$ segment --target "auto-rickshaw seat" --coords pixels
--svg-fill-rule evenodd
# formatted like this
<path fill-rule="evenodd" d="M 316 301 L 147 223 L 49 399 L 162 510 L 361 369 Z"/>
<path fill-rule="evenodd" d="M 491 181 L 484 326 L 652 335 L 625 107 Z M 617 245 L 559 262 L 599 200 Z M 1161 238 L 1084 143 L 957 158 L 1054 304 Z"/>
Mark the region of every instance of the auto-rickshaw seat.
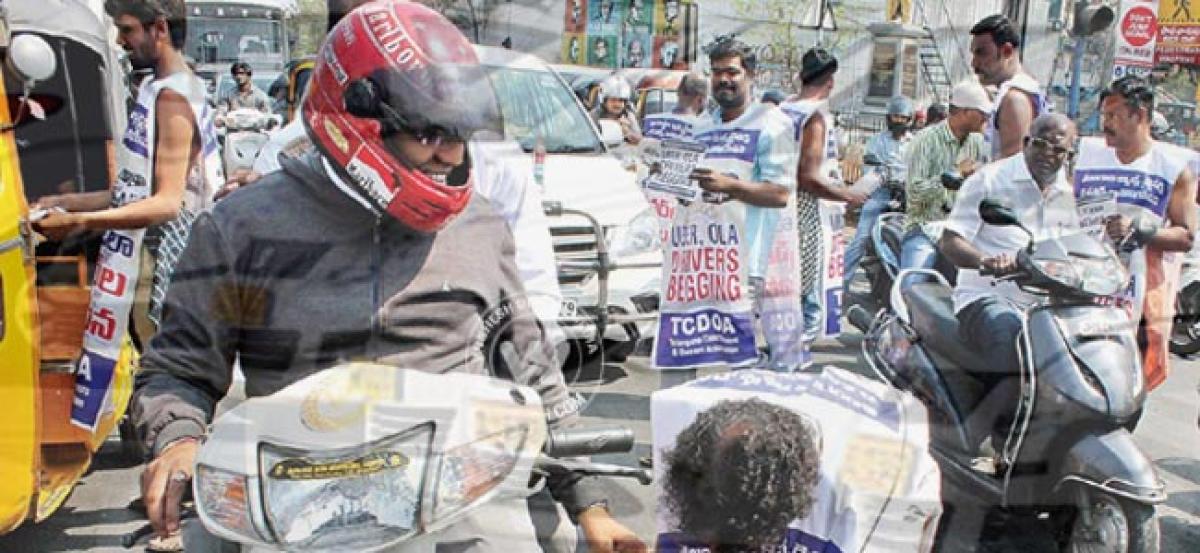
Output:
<path fill-rule="evenodd" d="M 70 284 L 48 284 L 38 286 L 37 292 L 39 307 L 39 323 L 42 341 L 40 361 L 46 363 L 73 361 L 80 353 L 87 317 L 87 312 L 90 301 L 90 293 L 88 285 L 86 258 L 81 255 L 76 256 L 38 256 L 35 261 L 39 264 L 75 264 L 77 268 L 77 282 Z"/>

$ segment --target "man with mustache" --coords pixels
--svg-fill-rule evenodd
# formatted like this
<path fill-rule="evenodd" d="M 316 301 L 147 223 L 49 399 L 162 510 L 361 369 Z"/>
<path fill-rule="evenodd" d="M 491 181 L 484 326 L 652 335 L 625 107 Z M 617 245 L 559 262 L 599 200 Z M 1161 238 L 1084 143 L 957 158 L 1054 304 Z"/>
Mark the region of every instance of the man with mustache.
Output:
<path fill-rule="evenodd" d="M 1096 196 L 1115 196 L 1118 213 L 1107 222 L 1107 235 L 1119 252 L 1126 252 L 1132 280 L 1129 291 L 1122 295 L 1139 326 L 1138 333 L 1147 389 L 1153 389 L 1165 380 L 1168 367 L 1168 339 L 1174 313 L 1174 297 L 1180 269 L 1180 254 L 1192 248 L 1197 222 L 1195 205 L 1196 177 L 1187 166 L 1194 155 L 1190 150 L 1153 140 L 1151 130 L 1155 99 L 1153 90 L 1145 80 L 1135 76 L 1128 76 L 1114 82 L 1101 93 L 1100 110 L 1103 138 L 1091 137 L 1081 140 L 1079 158 L 1075 168 L 1075 193 L 1081 199 Z"/>
<path fill-rule="evenodd" d="M 802 86 L 798 96 L 782 104 L 781 109 L 793 119 L 796 136 L 800 137 L 797 177 L 797 201 L 804 323 L 804 340 L 811 343 L 819 336 L 821 303 L 819 282 L 821 271 L 822 233 L 818 199 L 845 202 L 851 207 L 861 206 L 866 200 L 866 195 L 841 185 L 837 166 L 838 143 L 834 127 L 834 120 L 828 109 L 827 101 L 833 90 L 839 61 L 823 48 L 812 48 L 803 55 L 800 77 Z"/>
<path fill-rule="evenodd" d="M 117 181 L 110 189 L 98 192 L 65 194 L 41 198 L 32 208 L 62 208 L 33 224 L 36 230 L 52 240 L 60 240 L 70 234 L 90 230 L 107 231 L 104 243 L 128 243 L 137 245 L 102 257 L 96 274 L 118 275 L 112 281 L 127 283 L 110 288 L 111 294 L 93 294 L 92 310 L 119 313 L 117 326 L 123 330 L 131 319 L 143 345 L 154 334 L 161 319 L 163 301 L 180 251 L 187 242 L 192 220 L 211 203 L 222 173 L 211 109 L 206 102 L 206 85 L 188 69 L 182 53 L 186 36 L 186 10 L 183 0 L 110 0 L 105 7 L 117 29 L 118 43 L 125 49 L 134 70 L 151 70 L 151 74 L 140 85 L 124 137 L 117 145 Z M 87 335 L 84 348 L 94 352 L 103 348 L 95 340 L 120 344 L 123 331 L 110 336 Z M 149 291 L 146 304 L 143 291 Z"/>
<path fill-rule="evenodd" d="M 971 65 L 982 85 L 999 87 L 993 108 L 992 120 L 988 126 L 986 136 L 991 145 L 992 160 L 1006 158 L 1021 151 L 1031 123 L 1037 116 L 1046 111 L 1046 99 L 1040 84 L 1024 70 L 1020 60 L 1021 35 L 1011 21 L 1004 15 L 996 14 L 980 20 L 970 31 L 972 37 L 970 48 L 972 56 Z"/>
<path fill-rule="evenodd" d="M 725 38 L 709 49 L 712 97 L 719 106 L 705 124 L 698 125 L 694 132 L 695 139 L 709 148 L 701 167 L 694 170 L 692 176 L 703 190 L 712 194 L 714 198 L 727 198 L 744 204 L 744 240 L 741 249 L 753 297 L 762 298 L 762 283 L 768 269 L 768 259 L 785 208 L 790 205 L 794 187 L 796 145 L 790 120 L 777 107 L 756 102 L 752 90 L 758 59 L 749 45 L 735 39 Z"/>

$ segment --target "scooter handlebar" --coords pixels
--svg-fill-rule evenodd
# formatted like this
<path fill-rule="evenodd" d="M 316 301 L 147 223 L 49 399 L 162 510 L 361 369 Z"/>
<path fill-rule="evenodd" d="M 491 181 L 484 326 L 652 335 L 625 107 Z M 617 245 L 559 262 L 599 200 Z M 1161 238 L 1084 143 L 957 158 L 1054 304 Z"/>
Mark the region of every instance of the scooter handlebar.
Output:
<path fill-rule="evenodd" d="M 543 450 L 549 457 L 576 457 L 612 453 L 624 453 L 632 450 L 635 440 L 634 434 L 631 429 L 619 427 L 610 428 L 575 428 L 550 431 Z"/>

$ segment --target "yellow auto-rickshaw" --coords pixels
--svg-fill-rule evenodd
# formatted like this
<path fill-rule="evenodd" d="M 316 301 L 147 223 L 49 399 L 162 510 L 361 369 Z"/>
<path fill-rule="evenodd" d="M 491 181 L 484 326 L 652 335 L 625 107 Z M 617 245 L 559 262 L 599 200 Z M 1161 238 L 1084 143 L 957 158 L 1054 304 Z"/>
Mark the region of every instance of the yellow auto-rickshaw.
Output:
<path fill-rule="evenodd" d="M 290 122 L 295 116 L 308 85 L 313 70 L 315 66 L 315 58 L 307 57 L 289 62 L 287 69 L 287 112 L 285 122 Z"/>
<path fill-rule="evenodd" d="M 51 193 L 95 191 L 108 187 L 114 173 L 113 136 L 124 130 L 125 97 L 115 44 L 109 38 L 109 22 L 102 12 L 81 0 L 6 0 L 0 7 L 0 45 L 6 68 L 0 87 L 8 101 L 0 103 L 0 297 L 0 402 L 6 414 L 0 420 L 0 532 L 10 532 L 27 520 L 42 521 L 60 507 L 90 464 L 94 454 L 122 418 L 131 393 L 135 354 L 132 345 L 126 342 L 107 391 L 104 411 L 93 432 L 70 424 L 76 385 L 75 369 L 88 316 L 90 273 L 99 237 L 38 246 L 28 223 L 30 201 Z"/>

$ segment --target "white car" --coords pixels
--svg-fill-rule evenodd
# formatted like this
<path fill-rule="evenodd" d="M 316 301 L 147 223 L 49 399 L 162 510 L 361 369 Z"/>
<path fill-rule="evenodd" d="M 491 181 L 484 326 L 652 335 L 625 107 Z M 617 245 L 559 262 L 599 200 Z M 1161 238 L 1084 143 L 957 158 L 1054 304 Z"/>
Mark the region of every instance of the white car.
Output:
<path fill-rule="evenodd" d="M 652 336 L 657 317 L 662 264 L 659 221 L 636 182 L 636 175 L 608 152 L 610 147 L 621 145 L 620 129 L 614 125 L 601 132 L 571 89 L 546 63 L 535 57 L 505 49 L 479 46 L 475 47 L 498 95 L 508 137 L 514 139 L 531 155 L 539 138 L 546 149 L 543 197 L 549 203 L 560 205 L 566 212 L 549 217 L 563 296 L 563 317 L 595 320 L 601 293 L 596 271 L 582 268 L 587 262 L 596 263 L 600 247 L 588 217 L 569 213 L 574 210 L 588 214 L 602 226 L 608 252 L 615 267 L 608 276 L 606 308 L 611 318 L 604 332 L 604 339 L 633 345 L 634 340 Z M 563 325 L 569 337 L 580 340 L 595 337 L 595 322 L 580 321 Z"/>

